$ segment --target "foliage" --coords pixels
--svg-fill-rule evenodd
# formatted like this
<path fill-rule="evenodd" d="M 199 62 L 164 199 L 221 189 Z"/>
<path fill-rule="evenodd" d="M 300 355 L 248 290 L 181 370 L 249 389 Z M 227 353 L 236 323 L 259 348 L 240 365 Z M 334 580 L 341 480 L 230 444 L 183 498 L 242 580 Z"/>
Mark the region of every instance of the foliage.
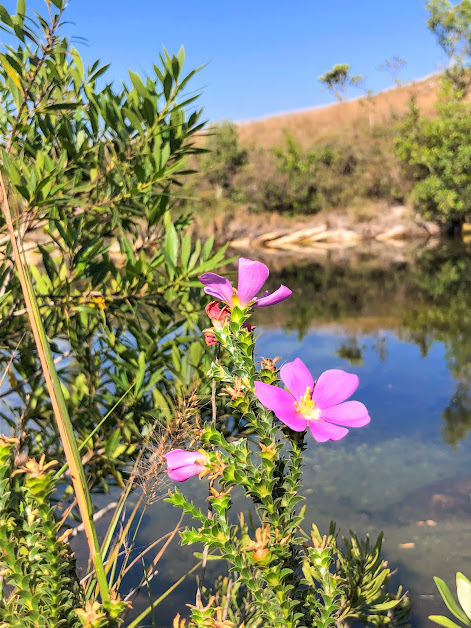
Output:
<path fill-rule="evenodd" d="M 230 188 L 236 173 L 247 161 L 247 151 L 239 146 L 238 139 L 238 134 L 236 125 L 229 121 L 224 121 L 210 127 L 208 131 L 208 136 L 206 144 L 207 153 L 202 160 L 201 164 L 202 170 L 211 184 L 219 187 L 226 191 Z"/>
<path fill-rule="evenodd" d="M 428 25 L 449 57 L 451 65 L 442 79 L 442 92 L 437 108 L 437 117 L 432 120 L 425 119 L 412 101 L 410 112 L 401 126 L 396 143 L 399 158 L 415 167 L 415 183 L 410 197 L 421 214 L 441 225 L 443 232 L 449 235 L 460 235 L 463 224 L 471 215 L 471 191 L 469 173 L 471 166 L 471 139 L 470 106 L 465 97 L 470 85 L 469 59 L 471 50 L 471 1 L 464 0 L 454 5 L 447 0 L 432 0 L 426 5 L 430 13 Z"/>
<path fill-rule="evenodd" d="M 391 137 L 391 130 L 377 130 L 376 135 L 364 141 L 351 142 L 348 137 L 319 142 L 309 150 L 305 150 L 289 134 L 285 135 L 285 144 L 274 148 L 270 161 L 265 157 L 268 168 L 260 168 L 258 164 L 253 166 L 254 172 L 244 180 L 242 176 L 237 180 L 239 186 L 246 182 L 246 193 L 245 200 L 253 207 L 257 209 L 282 213 L 308 215 L 321 211 L 350 205 L 359 199 L 386 199 L 390 202 L 403 200 L 407 192 L 394 156 L 388 147 Z"/>
<path fill-rule="evenodd" d="M 219 554 L 237 576 L 230 609 L 232 614 L 251 628 L 261 625 L 291 627 L 330 626 L 357 617 L 366 617 L 371 626 L 386 623 L 398 626 L 406 614 L 407 601 L 399 593 L 395 596 L 386 591 L 389 573 L 380 557 L 381 539 L 371 548 L 369 541 L 361 542 L 353 535 L 347 543 L 345 554 L 338 548 L 335 532 L 322 538 L 315 527 L 310 538 L 301 528 L 305 516 L 300 493 L 302 456 L 305 446 L 305 432 L 295 432 L 273 421 L 273 416 L 258 400 L 254 393 L 254 380 L 270 384 L 277 382 L 278 373 L 272 360 L 263 360 L 260 371 L 255 370 L 253 332 L 245 325 L 251 310 L 232 305 L 230 321 L 214 327 L 212 332 L 219 343 L 223 354 L 229 355 L 232 365 L 213 362 L 210 373 L 212 379 L 219 384 L 233 414 L 249 428 L 253 434 L 252 443 L 245 437 L 234 440 L 227 440 L 212 422 L 204 425 L 202 438 L 209 474 L 209 495 L 210 513 L 206 514 L 177 489 L 171 491 L 168 500 L 198 522 L 198 528 L 188 528 L 181 533 L 183 544 L 203 543 L 209 551 Z M 206 607 L 199 603 L 193 608 L 190 626 L 204 626 L 216 621 L 223 623 L 227 614 L 218 603 L 223 595 L 219 592 L 209 598 Z M 252 502 L 255 510 L 250 527 L 241 513 L 237 527 L 230 522 L 231 490 L 237 485 Z M 243 602 L 238 613 L 236 602 Z"/>
<path fill-rule="evenodd" d="M 469 74 L 466 70 L 471 54 L 471 0 L 463 0 L 453 3 L 448 0 L 430 0 L 426 5 L 430 14 L 427 24 L 437 38 L 439 44 L 447 55 L 450 61 L 450 66 L 447 70 L 447 74 L 454 82 L 457 88 L 466 89 L 470 86 Z"/>
<path fill-rule="evenodd" d="M 388 59 L 382 64 L 379 65 L 377 69 L 381 71 L 387 71 L 392 75 L 395 87 L 400 87 L 402 84 L 402 80 L 398 77 L 403 68 L 406 66 L 407 62 L 404 58 L 397 56 L 393 56 L 392 58 Z"/>
<path fill-rule="evenodd" d="M 429 120 L 420 115 L 416 107 L 412 105 L 410 113 L 402 124 L 397 143 L 398 154 L 400 158 L 416 167 L 415 174 L 416 182 L 412 190 L 411 197 L 416 207 L 425 218 L 438 222 L 446 232 L 460 231 L 462 224 L 471 216 L 471 181 L 469 175 L 471 164 L 471 109 L 468 102 L 452 98 L 439 106 L 437 118 Z"/>
<path fill-rule="evenodd" d="M 0 626 L 15 628 L 27 628 L 41 625 L 45 628 L 78 628 L 80 624 L 76 611 L 86 603 L 75 572 L 75 561 L 66 544 L 57 538 L 59 528 L 49 503 L 54 481 L 50 463 L 44 465 L 44 458 L 37 462 L 29 458 L 22 467 L 15 468 L 13 461 L 17 439 L 0 437 L 0 479 L 1 487 L 0 510 L 0 532 L 2 552 L 0 558 L 0 569 L 2 574 L 0 592 Z"/>
<path fill-rule="evenodd" d="M 11 204 L 25 244 L 44 325 L 52 347 L 80 448 L 85 448 L 87 468 L 92 484 L 106 488 L 110 479 L 120 484 L 130 457 L 135 455 L 142 439 L 157 419 L 163 424 L 173 416 L 176 397 L 187 397 L 204 371 L 206 348 L 197 335 L 201 292 L 194 281 L 199 274 L 220 264 L 225 253 L 211 254 L 212 241 L 193 243 L 186 230 L 190 219 L 184 215 L 174 222 L 171 215 L 178 180 L 189 172 L 185 160 L 197 151 L 192 138 L 201 127 L 198 109 L 187 118 L 185 110 L 197 97 L 185 97 L 185 90 L 195 71 L 182 75 L 184 51 L 172 56 L 165 51 L 152 76 L 144 80 L 131 71 L 129 85 L 98 87 L 108 69 L 97 61 L 86 69 L 77 50 L 60 33 L 64 5 L 57 0 L 48 17 L 25 16 L 20 2 L 17 16 L 1 10 L 0 20 L 9 37 L 0 65 L 2 169 L 9 182 Z M 0 265 L 0 332 L 1 362 L 7 367 L 10 386 L 1 396 L 0 416 L 20 439 L 20 448 L 35 457 L 45 451 L 48 458 L 62 457 L 51 408 L 27 320 L 18 279 L 13 270 L 9 239 L 0 223 L 3 259 Z"/>
<path fill-rule="evenodd" d="M 434 579 L 441 596 L 451 613 L 466 626 L 471 626 L 471 582 L 459 571 L 456 575 L 456 580 L 457 596 L 459 604 L 454 599 L 447 585 L 442 579 L 435 577 Z M 460 625 L 445 616 L 435 615 L 428 618 L 435 623 L 448 628 L 460 628 Z"/>
<path fill-rule="evenodd" d="M 363 82 L 363 76 L 350 74 L 350 64 L 335 64 L 332 69 L 328 71 L 323 75 L 319 77 L 319 81 L 325 85 L 327 89 L 335 95 L 338 101 L 343 101 L 346 97 L 346 91 L 349 86 L 357 86 Z"/>

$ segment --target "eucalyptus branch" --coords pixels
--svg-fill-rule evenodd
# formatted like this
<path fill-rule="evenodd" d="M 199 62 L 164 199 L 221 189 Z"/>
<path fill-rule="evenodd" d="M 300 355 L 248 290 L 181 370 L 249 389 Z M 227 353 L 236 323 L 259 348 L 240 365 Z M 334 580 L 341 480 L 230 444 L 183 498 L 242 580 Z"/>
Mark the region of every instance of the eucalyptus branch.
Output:
<path fill-rule="evenodd" d="M 9 140 L 6 147 L 6 152 L 9 153 L 18 130 L 22 114 L 27 104 L 30 95 L 30 91 L 33 86 L 42 67 L 49 54 L 53 48 L 55 38 L 55 34 L 59 26 L 61 17 L 65 7 L 65 5 L 59 9 L 59 13 L 54 18 L 51 12 L 51 24 L 47 34 L 45 44 L 42 48 L 42 53 L 31 75 L 25 90 L 24 89 L 23 97 L 17 112 Z M 31 114 L 29 110 L 27 120 Z"/>

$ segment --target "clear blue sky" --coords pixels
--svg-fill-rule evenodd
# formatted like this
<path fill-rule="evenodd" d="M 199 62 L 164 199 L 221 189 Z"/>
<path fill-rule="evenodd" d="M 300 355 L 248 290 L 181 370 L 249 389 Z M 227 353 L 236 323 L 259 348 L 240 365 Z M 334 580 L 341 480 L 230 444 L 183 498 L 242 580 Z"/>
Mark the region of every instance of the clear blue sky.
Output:
<path fill-rule="evenodd" d="M 204 63 L 208 64 L 193 81 L 193 87 L 204 89 L 201 101 L 208 119 L 246 120 L 275 113 L 308 108 L 332 102 L 333 97 L 322 89 L 317 77 L 337 63 L 350 63 L 352 72 L 364 75 L 366 87 L 378 91 L 392 85 L 392 76 L 375 68 L 394 54 L 407 59 L 408 63 L 400 76 L 405 80 L 422 77 L 435 71 L 446 59 L 426 26 L 427 13 L 424 0 L 187 0 L 71 0 L 66 18 L 75 24 L 67 26 L 69 32 L 87 38 L 88 46 L 78 46 L 87 62 L 99 57 L 104 62 L 111 62 L 110 79 L 119 80 L 127 77 L 127 67 L 142 73 L 150 72 L 162 46 L 175 53 L 181 44 L 185 46 L 188 70 Z M 37 9 L 44 4 L 39 0 L 27 0 L 27 4 Z M 16 1 L 2 0 L 10 11 L 16 6 Z M 361 95 L 357 90 L 351 90 L 351 95 Z"/>

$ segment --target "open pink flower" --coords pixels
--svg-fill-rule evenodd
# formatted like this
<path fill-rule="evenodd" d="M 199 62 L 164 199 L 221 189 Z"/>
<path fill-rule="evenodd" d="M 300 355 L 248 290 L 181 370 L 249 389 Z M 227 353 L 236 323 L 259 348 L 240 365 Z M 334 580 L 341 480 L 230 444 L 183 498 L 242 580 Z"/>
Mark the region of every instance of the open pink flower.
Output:
<path fill-rule="evenodd" d="M 228 279 L 214 273 L 205 273 L 199 277 L 200 281 L 205 285 L 204 291 L 208 294 L 215 297 L 230 306 L 237 306 L 243 309 L 249 306 L 254 308 L 274 305 L 287 299 L 293 293 L 290 289 L 282 285 L 276 291 L 271 294 L 267 291 L 264 297 L 256 297 L 268 278 L 269 272 L 268 268 L 265 264 L 240 257 L 239 264 L 238 285 L 237 290 L 232 286 Z"/>
<path fill-rule="evenodd" d="M 349 432 L 345 427 L 362 427 L 371 421 L 365 405 L 357 401 L 346 401 L 358 387 L 359 380 L 357 376 L 338 369 L 328 370 L 321 374 L 316 383 L 303 362 L 298 358 L 280 368 L 280 376 L 288 391 L 256 380 L 255 385 L 257 398 L 264 406 L 273 411 L 282 422 L 295 431 L 304 431 L 308 425 L 316 441 L 339 440 Z"/>
<path fill-rule="evenodd" d="M 207 464 L 207 458 L 205 454 L 199 451 L 191 451 L 176 449 L 165 454 L 168 470 L 168 475 L 172 480 L 182 482 L 188 480 L 191 476 L 199 475 L 207 471 L 206 462 Z"/>

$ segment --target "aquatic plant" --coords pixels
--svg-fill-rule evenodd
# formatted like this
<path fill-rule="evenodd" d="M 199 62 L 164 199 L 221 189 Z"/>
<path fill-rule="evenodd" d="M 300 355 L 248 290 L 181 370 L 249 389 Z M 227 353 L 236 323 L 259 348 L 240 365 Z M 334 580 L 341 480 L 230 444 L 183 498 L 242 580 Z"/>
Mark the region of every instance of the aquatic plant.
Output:
<path fill-rule="evenodd" d="M 221 595 L 208 593 L 203 604 L 201 581 L 189 626 L 232 625 L 283 627 L 324 627 L 347 624 L 350 618 L 365 618 L 365 625 L 400 624 L 407 613 L 407 600 L 400 591 L 394 596 L 386 590 L 390 572 L 380 558 L 381 537 L 372 549 L 368 541 L 362 543 L 353 535 L 346 541 L 346 554 L 339 548 L 334 531 L 323 538 L 314 526 L 310 536 L 302 530 L 305 510 L 301 505 L 301 472 L 307 425 L 319 441 L 333 440 L 345 435 L 348 430 L 335 426 L 335 422 L 360 427 L 370 420 L 365 406 L 357 401 L 345 401 L 358 386 L 358 377 L 341 371 L 326 371 L 316 383 L 303 363 L 299 359 L 282 367 L 279 373 L 291 392 L 277 388 L 278 373 L 275 360 L 263 359 L 258 371 L 254 361 L 255 336 L 247 321 L 258 302 L 256 296 L 266 279 L 269 270 L 258 263 L 243 258 L 239 263 L 239 284 L 236 292 L 226 278 L 207 273 L 201 278 L 208 292 L 226 303 L 231 316 L 217 317 L 212 333 L 217 343 L 218 353 L 209 373 L 213 381 L 213 418 L 202 427 L 201 442 L 205 453 L 175 451 L 167 455 L 169 475 L 184 481 L 194 474 L 209 478 L 209 512 L 205 513 L 176 488 L 170 492 L 168 500 L 198 521 L 198 528 L 186 528 L 181 534 L 183 544 L 204 543 L 203 563 L 207 561 L 209 552 L 226 560 L 235 580 L 231 589 L 245 600 L 243 612 L 237 614 L 236 605 L 229 591 L 225 605 L 221 605 Z M 217 428 L 216 392 L 218 383 L 230 410 L 253 436 L 229 440 Z M 231 491 L 236 487 L 242 490 L 256 508 L 248 526 L 243 513 L 239 513 L 239 525 L 234 525 L 228 515 L 232 506 Z M 174 474 L 182 463 L 181 478 Z M 223 363 L 219 360 L 224 355 L 229 358 Z M 284 298 L 291 291 L 284 287 Z M 229 616 L 237 618 L 234 625 Z"/>

